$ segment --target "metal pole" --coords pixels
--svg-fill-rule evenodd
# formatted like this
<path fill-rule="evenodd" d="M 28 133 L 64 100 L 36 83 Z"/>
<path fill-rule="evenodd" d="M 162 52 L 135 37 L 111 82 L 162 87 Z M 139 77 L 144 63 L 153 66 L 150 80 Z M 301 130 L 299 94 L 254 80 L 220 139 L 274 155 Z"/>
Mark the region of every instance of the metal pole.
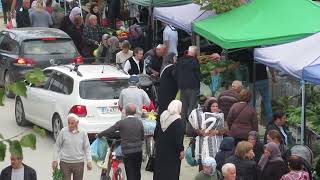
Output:
<path fill-rule="evenodd" d="M 197 49 L 198 53 L 197 51 L 198 55 L 200 55 L 200 36 L 198 35 L 196 35 L 196 43 Z"/>
<path fill-rule="evenodd" d="M 304 145 L 305 143 L 305 127 L 306 123 L 305 118 L 305 81 L 302 80 L 301 83 L 301 93 L 302 99 L 301 104 L 302 102 L 301 113 L 301 135 L 300 133 L 301 137 L 300 137 L 301 139 L 301 145 Z"/>
<path fill-rule="evenodd" d="M 81 10 L 81 17 L 83 17 L 82 7 L 81 0 L 79 0 L 79 7 Z"/>
<path fill-rule="evenodd" d="M 64 0 L 64 3 L 65 15 L 67 14 L 67 5 L 66 2 L 67 4 L 66 0 Z"/>
<path fill-rule="evenodd" d="M 256 62 L 254 59 L 253 66 L 253 91 L 252 89 L 253 93 L 252 91 L 253 95 L 253 107 L 256 108 Z"/>

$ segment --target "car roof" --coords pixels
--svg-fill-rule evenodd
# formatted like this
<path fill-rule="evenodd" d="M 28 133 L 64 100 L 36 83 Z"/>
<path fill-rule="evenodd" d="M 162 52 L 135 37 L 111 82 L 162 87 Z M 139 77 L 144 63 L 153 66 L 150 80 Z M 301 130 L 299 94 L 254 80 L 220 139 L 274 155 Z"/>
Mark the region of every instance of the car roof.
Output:
<path fill-rule="evenodd" d="M 19 28 L 7 30 L 2 31 L 5 32 L 10 32 L 17 36 L 14 38 L 21 42 L 25 40 L 39 39 L 44 38 L 59 38 L 66 39 L 64 38 L 71 39 L 66 33 L 59 29 L 49 28 L 37 27 L 35 28 Z"/>
<path fill-rule="evenodd" d="M 78 67 L 78 71 L 83 75 L 81 76 L 77 75 L 77 72 L 69 70 L 74 68 L 74 65 L 64 65 L 62 66 L 54 66 L 46 68 L 46 69 L 50 69 L 58 71 L 66 74 L 70 76 L 74 79 L 79 81 L 92 79 L 111 78 L 128 79 L 130 76 L 120 69 L 112 65 L 81 65 Z"/>

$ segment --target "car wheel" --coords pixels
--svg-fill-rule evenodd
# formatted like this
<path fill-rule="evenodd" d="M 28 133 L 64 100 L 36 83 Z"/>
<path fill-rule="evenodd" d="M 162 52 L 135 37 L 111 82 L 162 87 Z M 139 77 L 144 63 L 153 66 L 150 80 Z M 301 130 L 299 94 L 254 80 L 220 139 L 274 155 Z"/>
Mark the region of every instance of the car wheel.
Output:
<path fill-rule="evenodd" d="M 15 105 L 15 115 L 16 123 L 20 126 L 24 126 L 28 125 L 28 121 L 26 120 L 25 115 L 23 104 L 20 98 L 18 97 L 17 97 Z"/>
<path fill-rule="evenodd" d="M 4 82 L 5 88 L 5 95 L 9 98 L 14 98 L 15 96 L 15 94 L 11 91 L 9 89 L 10 84 L 13 82 L 12 79 L 12 78 L 9 72 L 7 71 L 5 74 Z"/>
<path fill-rule="evenodd" d="M 53 125 L 53 137 L 55 141 L 56 141 L 60 132 L 63 127 L 61 119 L 59 115 L 55 115 L 53 118 L 52 127 Z"/>

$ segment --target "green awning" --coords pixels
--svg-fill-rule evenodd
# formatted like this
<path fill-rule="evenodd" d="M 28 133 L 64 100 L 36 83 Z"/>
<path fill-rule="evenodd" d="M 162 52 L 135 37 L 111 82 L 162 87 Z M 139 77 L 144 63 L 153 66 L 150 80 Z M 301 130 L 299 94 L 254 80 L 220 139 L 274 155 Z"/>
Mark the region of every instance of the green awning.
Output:
<path fill-rule="evenodd" d="M 318 17 L 320 17 L 320 8 L 319 4 L 308 0 L 255 0 L 250 3 L 223 14 L 209 18 L 205 20 L 196 22 L 193 25 L 193 31 L 220 46 L 226 49 L 229 49 L 245 47 L 251 47 L 265 45 L 271 45 L 284 43 L 299 39 L 320 31 L 320 22 Z"/>
<path fill-rule="evenodd" d="M 129 0 L 129 2 L 135 4 L 147 7 L 151 6 L 158 7 L 166 7 L 182 5 L 188 4 L 192 3 L 192 0 Z"/>

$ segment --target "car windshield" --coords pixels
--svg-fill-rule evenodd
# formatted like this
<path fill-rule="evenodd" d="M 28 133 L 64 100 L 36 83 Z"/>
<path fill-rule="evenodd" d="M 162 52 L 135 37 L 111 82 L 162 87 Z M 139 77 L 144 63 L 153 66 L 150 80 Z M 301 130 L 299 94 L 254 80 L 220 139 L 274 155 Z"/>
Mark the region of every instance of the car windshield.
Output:
<path fill-rule="evenodd" d="M 77 53 L 77 50 L 74 45 L 72 40 L 68 39 L 59 39 L 55 40 L 35 40 L 27 41 L 23 42 L 23 53 L 27 55 L 45 55 L 64 54 L 72 54 Z"/>
<path fill-rule="evenodd" d="M 113 81 L 107 80 L 91 80 L 81 81 L 80 84 L 80 97 L 83 99 L 97 100 L 114 99 L 119 99 L 119 97 L 121 90 L 128 87 L 128 80 L 126 79 L 118 79 L 116 80 L 111 80 Z"/>

